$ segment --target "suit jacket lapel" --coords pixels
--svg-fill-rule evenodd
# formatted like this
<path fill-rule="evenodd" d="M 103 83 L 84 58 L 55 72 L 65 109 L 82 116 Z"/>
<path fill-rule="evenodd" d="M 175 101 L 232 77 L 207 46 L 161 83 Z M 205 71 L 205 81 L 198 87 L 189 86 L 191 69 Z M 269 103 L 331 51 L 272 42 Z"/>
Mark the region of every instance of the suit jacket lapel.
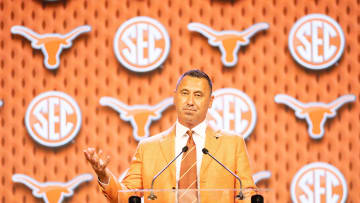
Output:
<path fill-rule="evenodd" d="M 217 134 L 212 128 L 208 126 L 206 130 L 205 147 L 214 157 L 220 145 L 222 139 L 217 139 L 219 138 Z M 204 174 L 209 165 L 212 160 L 213 159 L 209 156 L 204 154 L 202 160 L 201 168 L 200 170 L 200 174 Z"/>
<path fill-rule="evenodd" d="M 175 158 L 175 135 L 176 130 L 174 125 L 167 136 L 166 134 L 163 139 L 162 138 L 159 144 L 160 144 L 160 148 L 163 156 L 165 157 L 166 163 L 167 164 Z M 172 183 L 176 183 L 175 175 L 175 171 L 176 167 L 175 168 L 175 163 L 172 163 L 167 170 L 170 170 L 171 180 Z"/>

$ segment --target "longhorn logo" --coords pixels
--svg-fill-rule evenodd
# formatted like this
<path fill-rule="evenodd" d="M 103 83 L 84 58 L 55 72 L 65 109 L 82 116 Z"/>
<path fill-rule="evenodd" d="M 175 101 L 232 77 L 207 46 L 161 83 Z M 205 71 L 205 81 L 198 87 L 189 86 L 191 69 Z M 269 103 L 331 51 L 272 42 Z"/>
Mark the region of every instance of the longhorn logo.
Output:
<path fill-rule="evenodd" d="M 260 171 L 254 174 L 253 175 L 253 179 L 255 184 L 256 184 L 261 181 L 266 179 L 270 179 L 271 175 L 271 172 L 269 171 Z"/>
<path fill-rule="evenodd" d="M 342 173 L 335 167 L 327 163 L 321 162 L 314 162 L 306 165 L 297 172 L 293 179 L 291 183 L 291 194 L 292 202 L 295 203 L 345 203 L 347 198 L 348 189 L 347 188 L 346 181 Z"/>
<path fill-rule="evenodd" d="M 33 195 L 38 198 L 42 198 L 45 203 L 61 203 L 65 197 L 71 197 L 74 193 L 74 189 L 84 182 L 92 180 L 92 175 L 88 174 L 83 174 L 76 177 L 72 180 L 68 182 L 64 183 L 58 182 L 51 182 L 41 183 L 28 176 L 21 174 L 16 174 L 11 178 L 15 182 L 24 184 L 29 187 L 32 191 Z"/>
<path fill-rule="evenodd" d="M 44 56 L 44 64 L 47 68 L 51 70 L 59 68 L 60 60 L 59 58 L 61 53 L 64 48 L 68 48 L 72 46 L 72 40 L 81 34 L 87 32 L 91 30 L 90 26 L 84 25 L 86 26 L 79 26 L 69 33 L 65 35 L 55 34 L 44 34 L 40 35 L 29 29 L 23 26 L 14 26 L 10 29 L 12 34 L 18 34 L 24 37 L 30 41 L 33 48 L 36 49 L 41 49 Z"/>
<path fill-rule="evenodd" d="M 269 25 L 266 23 L 258 23 L 241 32 L 229 30 L 225 31 L 216 31 L 202 24 L 198 23 L 192 23 L 188 24 L 189 31 L 194 31 L 198 32 L 207 37 L 210 45 L 217 47 L 219 47 L 222 55 L 221 59 L 223 64 L 228 67 L 235 66 L 238 61 L 238 57 L 237 54 L 239 50 L 240 46 L 244 46 L 249 44 L 250 40 L 249 39 L 257 32 L 268 29 Z"/>
<path fill-rule="evenodd" d="M 120 118 L 126 121 L 130 121 L 133 127 L 133 135 L 136 140 L 139 141 L 144 138 L 149 137 L 149 129 L 150 125 L 153 120 L 157 120 L 161 118 L 161 113 L 166 109 L 173 104 L 173 98 L 168 98 L 164 100 L 158 104 L 154 106 L 144 105 L 137 105 L 129 106 L 125 104 L 114 98 L 108 97 L 102 97 L 100 100 L 100 104 L 104 106 L 108 106 L 112 108 L 120 114 Z"/>
<path fill-rule="evenodd" d="M 328 104 L 317 102 L 313 102 L 304 104 L 297 100 L 287 95 L 279 94 L 275 96 L 275 102 L 278 103 L 285 104 L 293 109 L 297 118 L 304 119 L 308 122 L 308 131 L 310 136 L 314 139 L 319 139 L 323 137 L 324 133 L 324 125 L 327 118 L 333 118 L 336 114 L 336 110 L 342 106 L 346 103 L 355 101 L 356 97 L 353 95 L 345 95 L 340 97 L 334 101 Z"/>

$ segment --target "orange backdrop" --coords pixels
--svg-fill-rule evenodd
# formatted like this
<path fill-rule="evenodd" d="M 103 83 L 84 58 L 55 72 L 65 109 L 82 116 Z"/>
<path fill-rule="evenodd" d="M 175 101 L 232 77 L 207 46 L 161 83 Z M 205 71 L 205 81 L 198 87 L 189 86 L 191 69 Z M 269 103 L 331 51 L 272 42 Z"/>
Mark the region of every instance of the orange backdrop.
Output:
<path fill-rule="evenodd" d="M 360 63 L 359 45 L 360 41 L 360 4 L 357 0 L 337 1 L 320 0 L 312 1 L 286 0 L 238 0 L 233 2 L 217 0 L 167 0 L 159 1 L 143 0 L 103 1 L 67 0 L 56 3 L 44 3 L 40 0 L 0 1 L 0 82 L 1 88 L 0 97 L 5 103 L 0 109 L 1 137 L 0 157 L 1 161 L 0 202 L 43 202 L 31 194 L 30 189 L 21 184 L 13 183 L 11 178 L 14 173 L 25 174 L 41 182 L 52 181 L 65 182 L 82 173 L 92 173 L 91 167 L 85 161 L 82 150 L 89 146 L 101 148 L 112 157 L 109 167 L 118 176 L 128 167 L 137 144 L 132 134 L 132 125 L 120 119 L 118 112 L 98 104 L 102 96 L 114 97 L 128 104 L 156 104 L 171 95 L 180 74 L 192 68 L 199 68 L 209 74 L 214 84 L 214 89 L 225 88 L 236 88 L 246 93 L 253 101 L 257 110 L 257 122 L 254 130 L 247 141 L 247 146 L 254 172 L 269 170 L 272 174 L 270 179 L 259 182 L 258 187 L 271 188 L 277 202 L 290 202 L 290 183 L 296 172 L 304 165 L 316 161 L 327 162 L 339 169 L 346 179 L 349 193 L 347 202 L 354 203 L 359 202 L 360 174 L 360 129 L 359 125 L 360 111 L 358 100 L 339 109 L 337 117 L 326 121 L 324 138 L 315 141 L 308 136 L 306 121 L 295 118 L 294 110 L 274 102 L 275 94 L 284 93 L 306 102 L 330 102 L 345 94 L 353 94 L 359 99 Z M 293 60 L 288 49 L 288 35 L 293 24 L 301 17 L 311 13 L 323 13 L 335 19 L 343 29 L 346 40 L 345 50 L 341 59 L 333 68 L 321 71 L 306 70 Z M 62 91 L 73 97 L 80 106 L 83 118 L 80 132 L 76 138 L 66 146 L 55 149 L 46 148 L 34 142 L 28 134 L 24 124 L 24 118 L 27 107 L 33 98 L 43 92 L 52 90 Z M 127 20 L 136 16 L 148 16 L 161 22 L 170 34 L 171 44 L 169 56 L 161 68 L 148 73 L 138 74 L 127 70 L 117 61 L 113 49 L 113 41 L 117 28 Z M 240 48 L 238 64 L 229 69 L 222 65 L 219 49 L 210 46 L 204 36 L 186 29 L 189 22 L 199 22 L 218 30 L 242 30 L 257 22 L 268 22 L 271 28 L 253 36 L 249 45 Z M 42 51 L 33 49 L 29 41 L 18 35 L 11 35 L 10 28 L 15 25 L 23 25 L 39 33 L 67 33 L 76 27 L 88 24 L 93 30 L 74 39 L 72 47 L 63 51 L 60 58 L 60 65 L 57 71 L 45 70 Z M 96 187 L 96 180 L 79 187 L 67 202 L 104 202 L 105 198 Z M 169 128 L 176 120 L 174 106 L 163 112 L 163 117 L 150 126 L 151 135 Z"/>

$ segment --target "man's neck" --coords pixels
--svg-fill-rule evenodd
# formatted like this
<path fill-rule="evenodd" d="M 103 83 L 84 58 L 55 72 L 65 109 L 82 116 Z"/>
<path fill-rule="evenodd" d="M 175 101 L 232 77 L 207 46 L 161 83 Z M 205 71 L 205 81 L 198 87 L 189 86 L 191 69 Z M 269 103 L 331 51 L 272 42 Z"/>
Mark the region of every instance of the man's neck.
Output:
<path fill-rule="evenodd" d="M 201 123 L 201 122 L 194 124 L 188 123 L 184 122 L 186 123 L 179 121 L 180 124 L 190 129 L 194 128 L 196 126 Z"/>
<path fill-rule="evenodd" d="M 182 124 L 178 121 L 176 121 L 176 134 L 177 136 L 181 136 L 183 135 L 189 130 L 196 132 L 197 135 L 204 136 L 206 135 L 206 130 L 207 126 L 206 119 L 195 126 L 191 125 L 194 128 L 189 128 L 189 127 Z"/>
<path fill-rule="evenodd" d="M 190 130 L 197 126 L 203 122 L 204 122 L 205 118 L 204 120 L 195 124 L 191 123 L 183 122 L 179 120 L 178 121 L 179 123 L 185 127 L 190 129 Z"/>

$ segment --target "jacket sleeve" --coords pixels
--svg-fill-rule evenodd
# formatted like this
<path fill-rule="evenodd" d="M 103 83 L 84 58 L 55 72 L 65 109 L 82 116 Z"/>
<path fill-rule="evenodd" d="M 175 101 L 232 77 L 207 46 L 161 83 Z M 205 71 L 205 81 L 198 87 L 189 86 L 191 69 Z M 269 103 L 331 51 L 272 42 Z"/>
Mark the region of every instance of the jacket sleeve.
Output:
<path fill-rule="evenodd" d="M 122 189 L 121 186 L 114 176 L 111 172 L 111 171 L 107 169 L 107 171 L 106 171 L 109 176 L 109 180 L 107 184 L 100 182 L 100 180 L 98 180 L 98 184 L 99 184 L 101 190 L 106 198 L 112 203 L 117 203 L 118 201 L 118 192 L 119 188 L 120 190 Z"/>
<path fill-rule="evenodd" d="M 129 193 L 119 193 L 118 190 L 128 190 L 143 189 L 142 178 L 142 162 L 143 164 L 142 158 L 143 158 L 142 154 L 143 150 L 142 143 L 140 142 L 137 149 L 135 154 L 130 164 L 130 167 L 124 179 L 120 183 L 117 179 L 108 169 L 107 172 L 110 178 L 108 184 L 105 184 L 98 181 L 100 187 L 106 198 L 112 203 L 124 202 L 128 202 L 128 198 L 132 195 L 142 196 L 141 194 Z"/>
<path fill-rule="evenodd" d="M 242 200 L 236 200 L 236 202 L 241 203 L 250 203 L 251 201 L 251 196 L 255 193 L 254 189 L 256 189 L 256 185 L 254 183 L 252 176 L 252 172 L 245 143 L 244 139 L 238 136 L 237 140 L 236 161 L 237 166 L 236 167 L 236 173 L 239 177 L 242 182 L 243 193 L 246 199 Z M 237 180 L 236 184 L 236 188 L 240 188 L 240 184 Z"/>

